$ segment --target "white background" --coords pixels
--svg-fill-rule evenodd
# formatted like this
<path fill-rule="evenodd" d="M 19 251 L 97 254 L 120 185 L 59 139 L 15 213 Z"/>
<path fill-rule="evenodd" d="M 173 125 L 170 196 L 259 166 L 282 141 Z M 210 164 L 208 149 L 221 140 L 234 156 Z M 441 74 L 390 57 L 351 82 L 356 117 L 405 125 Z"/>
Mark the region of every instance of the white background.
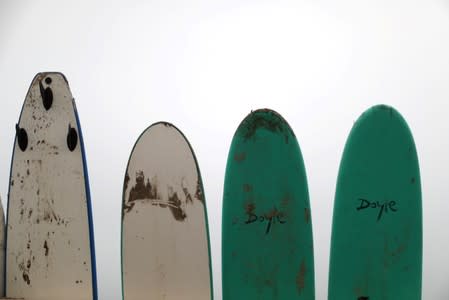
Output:
<path fill-rule="evenodd" d="M 364 1 L 350 0 L 333 1 L 239 0 L 63 1 L 4 1 L 0 1 L 0 193 L 5 207 L 10 163 L 16 123 L 29 85 L 36 72 L 61 71 L 66 75 L 77 104 L 84 133 L 93 204 L 99 289 L 100 299 L 120 299 L 120 213 L 123 178 L 130 151 L 139 134 L 151 123 L 161 120 L 173 122 L 185 133 L 196 151 L 204 181 L 210 223 L 215 297 L 221 300 L 221 212 L 224 175 L 228 149 L 235 129 L 251 109 L 269 107 L 281 113 L 295 130 L 303 153 L 309 182 L 314 234 L 316 291 L 317 299 L 326 299 L 328 262 L 333 202 L 338 167 L 345 141 L 353 123 L 364 110 L 375 104 L 384 103 L 396 107 L 407 120 L 414 134 L 421 166 L 424 214 L 424 238 L 423 299 L 449 299 L 449 104 L 449 0 Z"/>

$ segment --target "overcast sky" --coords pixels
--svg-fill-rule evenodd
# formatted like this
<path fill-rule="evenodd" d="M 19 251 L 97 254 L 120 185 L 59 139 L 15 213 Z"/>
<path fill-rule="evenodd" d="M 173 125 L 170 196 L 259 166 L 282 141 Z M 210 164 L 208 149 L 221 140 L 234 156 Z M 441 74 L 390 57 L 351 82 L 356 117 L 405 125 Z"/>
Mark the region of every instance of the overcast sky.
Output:
<path fill-rule="evenodd" d="M 314 235 L 316 291 L 316 299 L 326 299 L 332 211 L 338 167 L 345 141 L 353 123 L 364 110 L 377 103 L 391 104 L 403 114 L 414 134 L 421 166 L 424 214 L 424 254 L 423 299 L 449 299 L 449 293 L 449 37 L 449 0 L 308 1 L 300 0 L 233 0 L 67 1 L 4 1 L 0 3 L 0 86 L 2 92 L 0 114 L 0 194 L 5 208 L 6 203 L 10 162 L 16 124 L 29 85 L 35 74 L 42 71 L 61 71 L 66 75 L 77 104 L 85 141 L 93 205 L 99 290 L 100 299 L 120 299 L 120 214 L 123 180 L 129 154 L 137 137 L 150 124 L 160 120 L 170 121 L 183 131 L 194 147 L 202 173 L 210 222 L 215 297 L 221 300 L 221 214 L 223 185 L 226 159 L 232 137 L 240 121 L 253 109 L 266 107 L 274 109 L 285 117 L 296 133 L 303 153 L 309 184 Z"/>

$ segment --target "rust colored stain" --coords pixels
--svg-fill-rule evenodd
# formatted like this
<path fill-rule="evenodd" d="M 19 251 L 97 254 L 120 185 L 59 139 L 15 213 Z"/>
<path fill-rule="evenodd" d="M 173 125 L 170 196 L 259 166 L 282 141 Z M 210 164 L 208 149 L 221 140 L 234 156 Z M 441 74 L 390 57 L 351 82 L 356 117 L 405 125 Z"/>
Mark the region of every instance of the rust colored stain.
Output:
<path fill-rule="evenodd" d="M 360 297 L 364 297 L 365 296 L 360 296 L 358 295 L 362 295 L 366 294 L 366 290 L 368 289 L 368 285 L 367 281 L 363 282 L 359 282 L 353 289 L 354 294 L 357 298 L 358 299 L 364 299 Z"/>
<path fill-rule="evenodd" d="M 304 214 L 305 222 L 308 224 L 310 221 L 310 210 L 308 208 L 304 208 Z"/>
<path fill-rule="evenodd" d="M 394 243 L 391 239 L 385 238 L 384 244 L 384 248 L 383 263 L 384 268 L 388 268 L 397 263 L 401 257 L 408 249 L 408 243 L 410 236 L 409 229 L 405 229 L 403 235 L 400 240 L 396 237 Z"/>
<path fill-rule="evenodd" d="M 281 206 L 285 207 L 288 206 L 292 199 L 293 198 L 289 195 L 285 195 L 281 200 Z"/>
<path fill-rule="evenodd" d="M 234 160 L 238 162 L 241 162 L 246 159 L 246 153 L 244 152 L 240 153 L 236 153 L 234 156 Z"/>
<path fill-rule="evenodd" d="M 254 211 L 256 207 L 254 203 L 251 202 L 251 203 L 246 204 L 245 206 L 245 210 L 247 214 L 252 214 Z"/>
<path fill-rule="evenodd" d="M 253 186 L 249 184 L 243 184 L 243 191 L 246 192 L 252 192 L 253 188 Z"/>
<path fill-rule="evenodd" d="M 300 266 L 299 270 L 296 277 L 296 283 L 298 294 L 302 294 L 301 293 L 305 286 L 305 282 L 306 270 L 305 260 L 303 259 Z"/>
<path fill-rule="evenodd" d="M 273 280 L 271 279 L 267 279 L 265 280 L 264 281 L 264 285 L 268 286 L 269 287 L 273 287 L 274 285 Z"/>
<path fill-rule="evenodd" d="M 391 256 L 398 256 L 402 254 L 407 249 L 407 245 L 404 243 L 403 243 L 399 245 L 396 249 L 391 252 Z"/>

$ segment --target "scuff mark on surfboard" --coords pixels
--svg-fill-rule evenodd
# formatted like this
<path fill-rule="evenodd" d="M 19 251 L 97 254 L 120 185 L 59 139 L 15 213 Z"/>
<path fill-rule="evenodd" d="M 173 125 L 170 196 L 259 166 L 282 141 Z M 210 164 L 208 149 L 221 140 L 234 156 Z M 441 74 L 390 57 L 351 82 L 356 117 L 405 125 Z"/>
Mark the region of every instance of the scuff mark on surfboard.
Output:
<path fill-rule="evenodd" d="M 243 191 L 248 193 L 251 192 L 252 192 L 253 188 L 254 187 L 250 184 L 246 184 L 248 183 L 244 184 L 243 185 Z"/>
<path fill-rule="evenodd" d="M 243 161 L 246 159 L 246 153 L 244 152 L 240 153 L 236 153 L 234 156 L 234 160 L 238 162 L 242 162 Z"/>
<path fill-rule="evenodd" d="M 310 209 L 306 208 L 304 208 L 304 218 L 306 223 L 309 223 L 310 221 Z"/>
<path fill-rule="evenodd" d="M 203 192 L 200 178 L 198 176 L 197 181 L 195 194 L 195 198 L 201 202 L 204 206 L 204 194 Z"/>
<path fill-rule="evenodd" d="M 28 286 L 29 284 L 30 286 L 31 282 L 29 275 L 29 271 L 31 266 L 31 263 L 27 263 L 27 265 L 25 265 L 25 262 L 21 262 L 18 267 L 20 268 L 18 269 L 22 271 L 22 277 L 25 282 L 26 282 Z"/>
<path fill-rule="evenodd" d="M 185 200 L 186 204 L 192 204 L 193 202 L 193 200 L 188 190 L 185 186 L 183 182 L 181 182 L 181 187 L 185 197 Z"/>
<path fill-rule="evenodd" d="M 305 279 L 307 270 L 306 267 L 305 261 L 304 258 L 301 262 L 300 267 L 295 280 L 297 289 L 299 295 L 301 294 L 305 286 Z"/>
<path fill-rule="evenodd" d="M 250 215 L 253 214 L 256 208 L 255 204 L 252 202 L 245 204 L 245 208 L 246 214 Z"/>
<path fill-rule="evenodd" d="M 185 205 L 193 205 L 193 199 L 183 180 L 181 180 L 179 191 L 183 197 L 181 197 L 177 190 L 172 186 L 167 186 L 167 200 L 164 200 L 158 191 L 157 180 L 155 175 L 151 181 L 145 176 L 144 171 L 137 171 L 136 174 L 135 185 L 131 187 L 127 201 L 123 203 L 123 212 L 122 219 L 124 215 L 132 211 L 135 206 L 135 202 L 138 201 L 141 203 L 149 203 L 154 206 L 158 206 L 162 208 L 166 208 L 168 207 L 176 221 L 184 221 L 187 217 L 185 209 Z M 197 182 L 197 187 L 195 193 L 195 198 L 199 200 L 203 204 L 203 195 L 199 179 Z M 126 182 L 130 180 L 125 178 L 125 187 L 129 186 Z"/>
<path fill-rule="evenodd" d="M 137 201 L 135 200 L 153 199 L 157 199 L 157 191 L 150 183 L 149 179 L 147 178 L 146 184 L 145 181 L 145 175 L 143 171 L 139 171 L 137 172 L 136 173 L 136 182 L 134 186 L 130 189 L 129 195 L 128 202 Z"/>
<path fill-rule="evenodd" d="M 49 248 L 47 242 L 47 240 L 45 240 L 43 248 L 45 249 L 45 251 L 44 255 L 47 256 L 48 256 L 49 252 Z"/>
<path fill-rule="evenodd" d="M 178 196 L 177 194 L 178 193 L 173 191 L 173 187 L 168 187 L 168 198 L 169 208 L 172 213 L 172 214 L 177 221 L 183 221 L 185 220 L 187 216 L 185 212 L 181 207 L 182 202 L 181 201 Z"/>
<path fill-rule="evenodd" d="M 127 191 L 128 187 L 128 186 L 130 179 L 128 172 L 127 172 L 125 176 L 124 183 L 124 191 Z"/>
<path fill-rule="evenodd" d="M 261 109 L 253 112 L 248 115 L 242 122 L 237 130 L 237 132 L 241 131 L 243 136 L 244 140 L 247 140 L 254 137 L 255 133 L 262 128 L 271 132 L 276 133 L 276 132 L 281 133 L 284 137 L 285 143 L 288 144 L 289 142 L 289 136 L 296 137 L 293 131 L 285 120 L 279 114 L 274 111 L 267 109 Z"/>

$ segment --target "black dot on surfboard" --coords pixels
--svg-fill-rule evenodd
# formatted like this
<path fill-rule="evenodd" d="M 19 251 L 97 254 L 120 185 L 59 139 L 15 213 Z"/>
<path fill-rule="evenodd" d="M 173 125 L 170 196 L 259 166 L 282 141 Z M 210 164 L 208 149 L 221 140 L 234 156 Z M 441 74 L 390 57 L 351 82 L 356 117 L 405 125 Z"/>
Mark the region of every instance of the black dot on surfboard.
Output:
<path fill-rule="evenodd" d="M 52 89 L 49 87 L 43 88 L 45 87 L 41 84 L 43 83 L 41 81 L 39 84 L 43 105 L 46 110 L 48 110 L 51 108 L 53 101 L 53 96 Z M 50 80 L 51 82 L 51 79 Z"/>
<path fill-rule="evenodd" d="M 47 83 L 48 85 L 52 83 L 52 79 L 49 77 L 45 78 L 46 85 Z"/>
<path fill-rule="evenodd" d="M 28 143 L 28 137 L 27 133 L 25 129 L 21 128 L 17 125 L 16 126 L 16 130 L 17 140 L 19 147 L 22 151 L 25 151 L 27 149 Z"/>
<path fill-rule="evenodd" d="M 357 300 L 369 300 L 369 297 L 363 296 L 360 297 L 359 296 Z"/>
<path fill-rule="evenodd" d="M 77 145 L 78 141 L 78 136 L 76 130 L 69 125 L 69 127 L 67 137 L 67 145 L 70 151 L 74 151 Z"/>

